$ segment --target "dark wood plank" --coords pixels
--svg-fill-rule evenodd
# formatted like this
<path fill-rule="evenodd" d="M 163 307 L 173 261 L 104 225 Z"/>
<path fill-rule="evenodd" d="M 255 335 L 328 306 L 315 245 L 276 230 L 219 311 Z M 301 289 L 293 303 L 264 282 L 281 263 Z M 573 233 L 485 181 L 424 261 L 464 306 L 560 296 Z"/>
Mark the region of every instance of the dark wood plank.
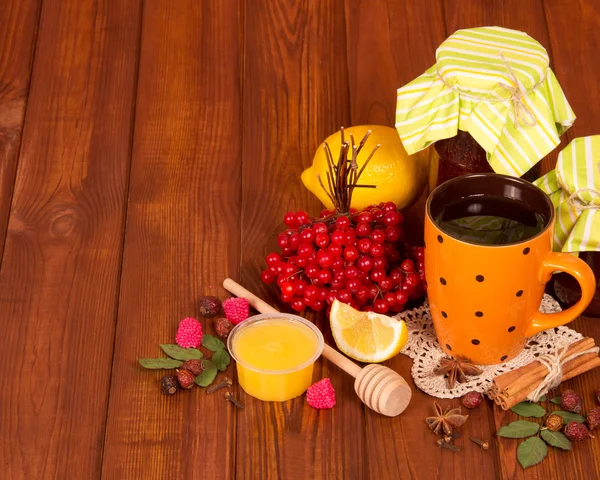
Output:
<path fill-rule="evenodd" d="M 283 213 L 288 210 L 306 210 L 313 216 L 320 212 L 319 202 L 300 184 L 301 171 L 310 165 L 316 149 L 327 136 L 350 122 L 343 1 L 333 0 L 324 2 L 246 2 L 244 97 L 244 157 L 242 230 L 243 260 L 241 280 L 244 285 L 266 300 L 276 304 L 275 288 L 262 286 L 260 278 L 267 246 L 282 227 Z M 353 391 L 353 379 L 322 359 L 317 364 L 314 379 L 330 377 L 339 398 L 338 405 L 331 411 L 316 411 L 309 407 L 303 397 L 281 404 L 262 403 L 245 395 L 246 410 L 238 417 L 237 474 L 239 478 L 366 478 L 368 465 L 365 448 L 363 407 Z M 332 342 L 324 318 L 320 316 L 315 319 L 326 335 L 326 341 Z"/>
<path fill-rule="evenodd" d="M 158 383 L 164 371 L 145 371 L 137 363 L 137 357 L 160 356 L 159 343 L 172 343 L 179 320 L 188 316 L 199 318 L 197 302 L 201 295 L 212 294 L 225 297 L 220 283 L 227 276 L 237 276 L 239 268 L 240 234 L 241 117 L 238 30 L 242 20 L 236 1 L 181 1 L 155 0 L 144 5 L 136 118 L 125 244 L 113 373 L 102 477 L 107 479 L 232 478 L 234 465 L 236 411 L 223 399 L 223 392 L 209 396 L 200 388 L 168 397 L 160 393 Z M 203 322 L 208 332 L 212 332 L 212 322 Z"/>
<path fill-rule="evenodd" d="M 45 0 L 42 10 L 22 145 L 0 279 L 0 315 L 4 320 L 0 346 L 4 356 L 0 370 L 5 385 L 0 400 L 2 477 L 13 479 L 72 478 L 99 478 L 108 396 L 123 229 L 123 218 L 130 151 L 134 92 L 136 76 L 139 6 L 137 2 L 74 0 Z"/>
<path fill-rule="evenodd" d="M 0 4 L 0 166 L 0 260 L 3 252 L 19 151 L 29 89 L 31 69 L 37 32 L 41 0 L 24 1 L 6 0 Z"/>
<path fill-rule="evenodd" d="M 542 0 L 507 0 L 500 2 L 483 2 L 479 1 L 463 2 L 456 0 L 445 0 L 446 25 L 449 34 L 459 29 L 493 25 L 519 30 L 525 32 L 540 43 L 547 49 L 550 56 L 551 67 L 555 65 L 550 44 Z M 561 144 L 553 151 L 544 158 L 534 167 L 536 176 L 540 176 L 554 168 L 558 153 L 569 141 L 569 132 L 563 136 Z"/>
<path fill-rule="evenodd" d="M 396 90 L 422 73 L 435 62 L 435 50 L 446 37 L 442 5 L 438 2 L 360 1 L 346 0 L 346 12 L 352 120 L 353 124 L 383 124 L 393 126 L 395 120 Z M 391 419 L 367 411 L 367 445 L 371 478 L 389 478 L 399 476 L 403 478 L 490 478 L 495 469 L 493 456 L 465 440 L 457 441 L 466 450 L 457 454 L 436 447 L 436 438 L 427 428 L 424 419 L 433 413 L 433 399 L 417 389 L 412 382 L 410 371 L 412 360 L 400 354 L 388 362 L 389 366 L 400 373 L 413 387 L 413 398 L 407 410 L 398 417 Z M 471 417 L 463 429 L 465 436 L 489 437 L 489 425 L 491 421 L 491 408 L 482 408 L 470 413 Z M 407 224 L 410 230 L 422 232 L 424 197 L 407 212 Z M 459 401 L 441 401 L 441 405 L 459 405 Z"/>

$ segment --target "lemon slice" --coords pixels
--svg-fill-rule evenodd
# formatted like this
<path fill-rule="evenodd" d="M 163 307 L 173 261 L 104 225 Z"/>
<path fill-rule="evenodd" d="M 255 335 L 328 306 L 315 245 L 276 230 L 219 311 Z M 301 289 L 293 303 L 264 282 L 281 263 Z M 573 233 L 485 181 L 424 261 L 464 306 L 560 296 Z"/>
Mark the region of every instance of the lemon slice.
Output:
<path fill-rule="evenodd" d="M 340 351 L 352 358 L 362 362 L 375 363 L 382 362 L 398 354 L 405 345 L 408 338 L 408 332 L 405 322 L 383 315 L 372 312 L 364 312 L 358 311 L 346 304 L 335 300 L 331 306 L 330 321 L 332 333 L 336 344 Z"/>

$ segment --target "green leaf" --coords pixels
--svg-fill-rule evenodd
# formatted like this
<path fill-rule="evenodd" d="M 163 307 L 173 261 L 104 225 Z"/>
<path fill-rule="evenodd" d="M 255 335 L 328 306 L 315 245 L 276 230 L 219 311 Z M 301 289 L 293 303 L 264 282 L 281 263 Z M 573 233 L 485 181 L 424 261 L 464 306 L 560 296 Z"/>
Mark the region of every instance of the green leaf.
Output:
<path fill-rule="evenodd" d="M 192 348 L 183 348 L 177 345 L 173 344 L 161 344 L 160 347 L 166 354 L 175 359 L 184 361 L 194 359 L 200 359 L 204 356 L 199 350 Z"/>
<path fill-rule="evenodd" d="M 561 397 L 559 396 L 555 396 L 557 397 L 554 397 L 549 401 L 555 404 L 560 405 L 561 403 Z"/>
<path fill-rule="evenodd" d="M 168 358 L 142 358 L 138 360 L 142 367 L 149 369 L 172 369 L 177 368 L 181 366 L 183 362 L 174 359 Z"/>
<path fill-rule="evenodd" d="M 565 450 L 572 450 L 572 444 L 566 436 L 562 433 L 549 430 L 542 430 L 541 435 L 542 439 L 546 441 L 551 446 Z"/>
<path fill-rule="evenodd" d="M 226 350 L 221 349 L 216 351 L 213 355 L 211 359 L 212 361 L 220 371 L 225 371 L 230 363 L 230 356 Z"/>
<path fill-rule="evenodd" d="M 533 437 L 526 440 L 519 445 L 517 451 L 517 457 L 519 462 L 524 469 L 540 463 L 547 455 L 547 446 L 539 437 Z"/>
<path fill-rule="evenodd" d="M 574 421 L 574 422 L 583 423 L 585 422 L 585 418 L 582 416 L 571 412 L 563 411 L 555 411 L 551 413 L 561 416 L 564 420 L 566 424 L 567 423 Z"/>
<path fill-rule="evenodd" d="M 528 402 L 520 402 L 510 409 L 515 413 L 523 417 L 530 417 L 541 418 L 546 414 L 546 410 L 541 406 L 537 404 Z"/>
<path fill-rule="evenodd" d="M 218 372 L 216 365 L 212 361 L 204 360 L 203 362 L 205 366 L 205 370 L 200 375 L 196 376 L 195 381 L 196 384 L 202 387 L 206 387 L 210 385 L 214 380 Z"/>
<path fill-rule="evenodd" d="M 202 346 L 214 352 L 225 349 L 225 345 L 222 341 L 215 337 L 211 335 L 204 335 L 202 341 Z"/>
<path fill-rule="evenodd" d="M 539 425 L 537 423 L 524 420 L 518 420 L 500 428 L 497 433 L 497 435 L 502 437 L 509 438 L 524 438 L 528 437 L 537 433 L 539 429 Z"/>
<path fill-rule="evenodd" d="M 545 402 L 547 400 L 547 396 L 545 395 L 541 396 L 538 400 L 538 402 Z"/>

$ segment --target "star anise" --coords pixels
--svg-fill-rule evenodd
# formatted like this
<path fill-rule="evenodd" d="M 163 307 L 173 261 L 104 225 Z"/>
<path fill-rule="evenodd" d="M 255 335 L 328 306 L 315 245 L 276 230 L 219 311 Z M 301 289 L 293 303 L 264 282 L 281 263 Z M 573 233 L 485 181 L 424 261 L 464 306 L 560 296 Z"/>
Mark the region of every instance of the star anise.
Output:
<path fill-rule="evenodd" d="M 447 380 L 448 388 L 450 389 L 454 388 L 456 382 L 463 383 L 468 381 L 467 376 L 476 376 L 481 374 L 482 370 L 471 364 L 469 359 L 462 357 L 458 357 L 454 358 L 443 358 L 440 362 L 440 366 L 433 371 L 434 375 L 444 375 L 448 374 Z"/>
<path fill-rule="evenodd" d="M 434 433 L 439 434 L 452 435 L 454 429 L 464 424 L 468 418 L 468 415 L 462 415 L 460 407 L 452 409 L 449 406 L 444 412 L 438 403 L 434 401 L 434 407 L 436 412 L 436 416 L 428 417 L 426 418 L 426 422 Z"/>

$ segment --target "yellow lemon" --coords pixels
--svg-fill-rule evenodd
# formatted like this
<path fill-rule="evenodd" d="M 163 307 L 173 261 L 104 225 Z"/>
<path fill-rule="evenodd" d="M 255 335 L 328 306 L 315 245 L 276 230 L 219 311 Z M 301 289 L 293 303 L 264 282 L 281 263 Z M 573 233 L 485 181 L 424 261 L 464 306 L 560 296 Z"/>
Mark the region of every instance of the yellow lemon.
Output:
<path fill-rule="evenodd" d="M 345 128 L 345 139 L 349 139 L 352 133 L 357 145 L 368 130 L 372 132 L 357 159 L 359 171 L 373 149 L 378 144 L 382 145 L 375 153 L 359 179 L 358 184 L 374 185 L 378 188 L 354 188 L 351 207 L 361 210 L 369 205 L 389 201 L 394 202 L 399 209 L 406 207 L 418 199 L 427 181 L 428 169 L 428 161 L 425 155 L 419 153 L 411 156 L 407 154 L 395 129 L 385 126 L 368 125 Z M 332 209 L 333 204 L 319 183 L 317 176 L 318 174 L 326 187 L 328 166 L 325 152 L 321 144 L 315 154 L 312 165 L 302 173 L 301 178 L 305 187 L 318 197 L 327 208 Z M 341 145 L 341 136 L 339 131 L 326 139 L 333 154 L 334 164 L 338 162 Z M 348 158 L 352 158 L 350 149 Z"/>
<path fill-rule="evenodd" d="M 330 315 L 330 323 L 333 336 L 339 350 L 348 356 L 361 362 L 376 363 L 386 360 L 398 354 L 408 341 L 408 332 L 405 322 L 383 315 L 372 312 L 361 312 L 344 303 L 335 300 L 332 305 Z"/>

